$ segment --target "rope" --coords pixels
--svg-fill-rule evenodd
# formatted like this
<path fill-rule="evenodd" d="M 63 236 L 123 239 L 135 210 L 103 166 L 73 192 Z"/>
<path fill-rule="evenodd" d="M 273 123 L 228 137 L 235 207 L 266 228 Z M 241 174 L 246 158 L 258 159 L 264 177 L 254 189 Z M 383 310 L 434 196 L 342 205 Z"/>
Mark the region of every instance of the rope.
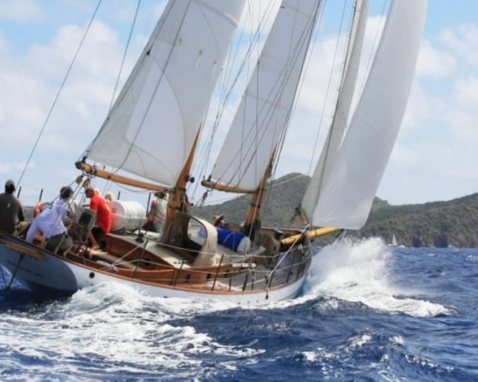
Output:
<path fill-rule="evenodd" d="M 122 59 L 118 75 L 116 81 L 111 100 L 109 110 L 111 110 L 115 99 L 120 80 L 124 67 L 124 65 L 129 48 L 133 33 L 136 23 L 139 11 L 141 4 L 141 0 L 138 0 L 137 6 L 135 12 L 133 20 L 131 27 L 126 44 L 124 53 Z"/>
<path fill-rule="evenodd" d="M 17 185 L 20 185 L 36 149 L 47 125 L 59 98 L 62 91 L 71 72 L 73 66 L 83 45 L 84 42 L 99 8 L 101 4 L 102 0 L 98 0 L 97 5 L 89 22 L 78 47 L 73 58 L 73 59 L 68 68 L 64 78 L 56 95 L 49 111 L 38 136 L 30 153 L 23 170 L 17 183 Z"/>
<path fill-rule="evenodd" d="M 24 255 L 22 254 L 20 254 L 20 257 L 16 265 L 14 272 L 13 271 L 12 276 L 9 283 L 6 287 L 6 290 L 9 290 L 16 276 L 16 274 L 22 261 L 24 257 Z"/>
<path fill-rule="evenodd" d="M 0 266 L 0 270 L 1 272 L 4 285 L 6 287 L 7 284 L 4 271 L 3 266 Z"/>
<path fill-rule="evenodd" d="M 274 268 L 269 272 L 269 275 L 272 275 L 277 269 L 282 262 L 290 253 L 297 243 L 298 242 L 303 238 L 303 236 L 309 228 L 309 226 L 306 226 L 302 231 L 300 235 L 290 247 L 283 256 L 278 262 Z"/>
<path fill-rule="evenodd" d="M 310 159 L 309 166 L 307 173 L 310 175 L 314 164 L 314 158 L 318 148 L 318 142 L 321 129 L 324 120 L 327 104 L 329 100 L 332 83 L 334 76 L 334 69 L 336 66 L 340 44 L 340 39 L 338 38 L 335 45 L 334 54 L 328 81 L 320 118 L 317 131 L 314 142 L 313 154 Z M 345 1 L 343 6 L 342 11 L 338 33 L 341 35 L 344 27 L 346 10 L 346 3 Z"/>

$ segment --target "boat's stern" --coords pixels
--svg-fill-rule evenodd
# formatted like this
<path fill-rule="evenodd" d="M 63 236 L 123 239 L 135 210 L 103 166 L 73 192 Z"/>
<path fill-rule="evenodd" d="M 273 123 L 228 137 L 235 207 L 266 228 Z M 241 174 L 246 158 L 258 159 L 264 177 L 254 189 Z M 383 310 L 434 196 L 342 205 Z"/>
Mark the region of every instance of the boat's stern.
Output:
<path fill-rule="evenodd" d="M 47 291 L 62 293 L 74 293 L 78 288 L 77 282 L 74 274 L 65 262 L 41 248 L 36 247 L 17 238 L 8 235 L 4 235 L 0 237 L 0 263 L 10 274 L 10 279 L 6 278 L 7 285 L 11 283 L 12 278 L 23 286 L 33 291 Z"/>

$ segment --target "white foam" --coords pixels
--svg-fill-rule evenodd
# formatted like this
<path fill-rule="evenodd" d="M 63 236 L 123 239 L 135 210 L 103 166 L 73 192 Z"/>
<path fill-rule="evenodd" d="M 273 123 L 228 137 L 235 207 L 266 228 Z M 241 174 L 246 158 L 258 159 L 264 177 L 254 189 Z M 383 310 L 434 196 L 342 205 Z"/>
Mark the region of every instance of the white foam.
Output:
<path fill-rule="evenodd" d="M 444 306 L 427 301 L 410 297 L 398 297 L 408 293 L 397 286 L 392 285 L 389 281 L 389 272 L 393 270 L 392 255 L 385 243 L 380 239 L 356 240 L 347 239 L 323 248 L 313 259 L 310 274 L 307 279 L 304 296 L 296 302 L 303 302 L 321 296 L 329 297 L 352 302 L 360 302 L 371 308 L 392 313 L 404 313 L 412 316 L 425 317 L 451 313 Z"/>
<path fill-rule="evenodd" d="M 134 289 L 120 284 L 107 283 L 77 291 L 67 302 L 58 302 L 49 306 L 47 312 L 40 312 L 29 317 L 9 316 L 4 318 L 0 324 L 0 342 L 8 344 L 9 349 L 37 359 L 56 359 L 54 367 L 47 361 L 42 372 L 57 368 L 60 374 L 64 374 L 65 368 L 71 367 L 73 371 L 77 369 L 78 360 L 92 360 L 82 367 L 93 373 L 107 365 L 111 368 L 104 371 L 115 373 L 119 371 L 132 372 L 151 372 L 155 370 L 178 370 L 185 379 L 190 379 L 201 370 L 204 355 L 229 357 L 228 368 L 232 371 L 236 366 L 236 359 L 251 358 L 264 351 L 245 345 L 229 346 L 218 342 L 207 334 L 199 332 L 187 323 L 177 323 L 176 319 L 190 318 L 197 314 L 221 309 L 225 309 L 224 305 L 207 302 L 194 302 L 177 299 L 159 299 L 146 296 Z M 33 376 L 33 367 L 42 368 L 42 366 L 27 366 L 25 372 Z"/>

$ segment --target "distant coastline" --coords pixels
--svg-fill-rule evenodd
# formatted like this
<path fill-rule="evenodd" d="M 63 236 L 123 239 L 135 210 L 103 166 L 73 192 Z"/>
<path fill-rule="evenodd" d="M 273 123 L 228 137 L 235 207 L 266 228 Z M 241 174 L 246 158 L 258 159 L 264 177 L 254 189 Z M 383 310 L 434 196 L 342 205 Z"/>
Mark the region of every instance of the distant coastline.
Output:
<path fill-rule="evenodd" d="M 403 245 L 409 247 L 450 247 L 474 248 L 478 246 L 478 193 L 451 200 L 420 204 L 394 206 L 383 200 L 376 198 L 370 215 L 366 225 L 361 231 L 349 233 L 361 237 L 380 237 L 387 243 L 391 243 L 394 234 L 398 245 Z M 310 180 L 308 176 L 295 173 L 291 173 L 274 181 L 272 189 L 265 204 L 267 205 L 263 221 L 263 226 L 289 226 L 292 219 L 299 226 L 298 216 L 293 219 L 294 212 L 300 201 Z M 211 218 L 220 211 L 226 211 L 225 218 L 234 223 L 240 223 L 248 206 L 248 197 L 240 197 L 220 204 L 196 208 L 195 212 L 204 217 Z"/>
<path fill-rule="evenodd" d="M 369 218 L 364 228 L 357 232 L 350 231 L 349 235 L 357 236 L 362 238 L 375 237 L 381 237 L 385 242 L 390 244 L 394 235 L 398 245 L 403 245 L 407 247 L 444 247 L 478 248 L 478 193 L 447 201 L 443 201 L 420 204 L 393 206 L 384 200 L 376 198 Z M 273 187 L 265 202 L 266 208 L 262 226 L 280 226 L 287 227 L 293 225 L 300 226 L 298 218 L 295 214 L 295 209 L 299 204 L 311 177 L 296 173 L 291 173 L 273 181 Z M 227 222 L 240 224 L 244 217 L 249 205 L 249 200 L 246 195 L 222 203 L 201 207 L 194 207 L 194 213 L 205 218 L 210 219 L 220 213 L 224 214 Z M 25 207 L 26 217 L 31 217 L 32 207 Z"/>

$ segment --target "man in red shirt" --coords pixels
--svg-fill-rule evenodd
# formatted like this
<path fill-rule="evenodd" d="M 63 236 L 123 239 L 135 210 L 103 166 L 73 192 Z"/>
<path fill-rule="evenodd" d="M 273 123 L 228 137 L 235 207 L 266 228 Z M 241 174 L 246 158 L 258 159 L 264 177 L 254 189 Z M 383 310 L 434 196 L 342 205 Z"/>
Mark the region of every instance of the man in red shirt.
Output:
<path fill-rule="evenodd" d="M 85 194 L 90 200 L 90 209 L 96 212 L 97 216 L 96 226 L 92 229 L 92 233 L 94 238 L 93 243 L 93 248 L 97 248 L 100 247 L 104 250 L 104 236 L 111 231 L 112 223 L 112 214 L 109 205 L 101 195 L 94 190 L 94 189 L 90 187 L 85 190 Z"/>

